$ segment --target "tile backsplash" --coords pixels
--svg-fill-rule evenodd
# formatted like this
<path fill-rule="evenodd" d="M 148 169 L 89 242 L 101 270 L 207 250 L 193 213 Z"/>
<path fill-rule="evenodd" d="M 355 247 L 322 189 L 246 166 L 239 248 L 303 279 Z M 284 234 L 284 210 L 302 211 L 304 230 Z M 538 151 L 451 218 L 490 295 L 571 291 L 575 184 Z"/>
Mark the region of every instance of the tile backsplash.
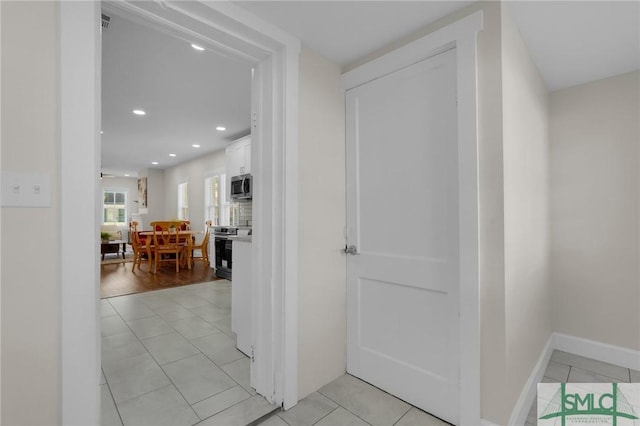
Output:
<path fill-rule="evenodd" d="M 252 226 L 252 203 L 251 199 L 246 201 L 238 201 L 238 226 Z"/>

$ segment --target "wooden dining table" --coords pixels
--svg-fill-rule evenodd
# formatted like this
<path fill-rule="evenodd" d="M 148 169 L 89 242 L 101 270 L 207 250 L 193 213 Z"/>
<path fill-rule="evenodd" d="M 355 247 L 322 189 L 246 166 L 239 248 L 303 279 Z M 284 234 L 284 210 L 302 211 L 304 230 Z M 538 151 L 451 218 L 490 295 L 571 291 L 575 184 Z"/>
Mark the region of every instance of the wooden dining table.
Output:
<path fill-rule="evenodd" d="M 191 269 L 191 256 L 192 252 L 193 242 L 196 236 L 204 233 L 203 231 L 193 230 L 179 230 L 177 233 L 180 240 L 184 237 L 185 242 L 187 243 L 186 247 L 186 251 L 187 255 L 186 261 L 189 269 Z M 138 235 L 145 238 L 145 248 L 150 259 L 151 257 L 153 242 L 154 230 L 148 230 L 146 231 L 139 231 Z"/>

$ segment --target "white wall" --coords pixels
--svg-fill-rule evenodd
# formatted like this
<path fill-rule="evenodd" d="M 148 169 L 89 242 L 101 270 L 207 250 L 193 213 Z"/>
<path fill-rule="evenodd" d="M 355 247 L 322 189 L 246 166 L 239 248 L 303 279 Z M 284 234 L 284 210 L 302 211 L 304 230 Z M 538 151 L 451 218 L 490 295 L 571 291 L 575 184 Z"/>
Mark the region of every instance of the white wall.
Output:
<path fill-rule="evenodd" d="M 344 92 L 341 86 L 341 74 L 338 66 L 308 48 L 303 48 L 300 58 L 299 126 L 300 130 L 299 149 L 299 240 L 298 339 L 298 395 L 300 399 L 344 373 L 346 369 L 346 261 L 340 249 L 344 244 L 343 230 L 345 225 L 345 183 Z"/>
<path fill-rule="evenodd" d="M 636 350 L 640 347 L 639 209 L 640 77 L 639 71 L 554 92 L 551 96 L 551 217 L 551 280 L 553 289 L 554 329 L 559 332 Z"/>
<path fill-rule="evenodd" d="M 51 425 L 60 423 L 60 362 L 61 274 L 59 250 L 60 246 L 60 219 L 59 162 L 54 160 L 60 156 L 58 95 L 59 57 L 58 4 L 53 2 L 2 2 L 1 3 L 1 71 L 2 105 L 1 110 L 2 170 L 48 174 L 52 179 L 52 205 L 45 208 L 1 208 L 1 215 L 1 322 L 1 381 L 2 395 L 0 423 L 4 425 Z"/>
<path fill-rule="evenodd" d="M 145 169 L 138 172 L 138 177 L 147 177 L 147 209 L 146 214 L 139 208 L 142 224 L 142 229 L 150 229 L 150 224 L 152 221 L 167 220 L 177 216 L 177 209 L 169 216 L 166 215 L 166 197 L 167 191 L 165 187 L 165 174 L 164 170 L 150 169 Z"/>
<path fill-rule="evenodd" d="M 548 91 L 507 8 L 502 6 L 502 96 L 503 122 L 504 196 L 505 310 L 507 391 L 505 407 L 513 407 L 535 366 L 552 332 L 551 322 L 550 290 L 548 281 L 549 269 L 549 204 L 548 200 L 549 142 L 549 98 Z"/>
<path fill-rule="evenodd" d="M 164 212 L 165 219 L 177 218 L 177 190 L 178 184 L 187 181 L 189 184 L 189 216 L 193 229 L 197 229 L 204 228 L 205 215 L 204 196 L 204 182 L 206 178 L 214 174 L 225 172 L 225 163 L 226 157 L 225 150 L 223 149 L 193 160 L 186 162 L 165 170 L 164 173 L 164 193 L 165 197 Z"/>

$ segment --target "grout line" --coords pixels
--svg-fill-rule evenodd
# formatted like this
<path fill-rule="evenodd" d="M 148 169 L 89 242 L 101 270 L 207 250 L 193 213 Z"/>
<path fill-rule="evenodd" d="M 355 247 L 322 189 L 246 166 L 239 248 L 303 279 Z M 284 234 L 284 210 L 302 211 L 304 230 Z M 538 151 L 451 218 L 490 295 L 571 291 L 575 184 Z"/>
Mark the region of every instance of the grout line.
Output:
<path fill-rule="evenodd" d="M 393 423 L 393 426 L 397 425 L 400 421 L 403 418 L 408 414 L 412 407 L 411 405 L 410 405 L 405 413 L 400 416 L 400 417 L 397 421 Z"/>
<path fill-rule="evenodd" d="M 369 422 L 359 416 L 358 415 L 342 405 L 337 401 L 324 394 L 319 391 L 316 391 L 319 393 L 324 396 L 338 405 L 335 409 L 330 412 L 332 412 L 336 410 L 339 407 L 350 413 L 368 425 L 372 425 Z M 331 413 L 327 413 L 323 418 L 330 414 Z M 374 386 L 369 384 L 365 382 L 365 383 L 370 386 Z M 321 419 L 317 421 L 320 422 L 318 421 L 323 420 Z"/>
<path fill-rule="evenodd" d="M 140 300 L 140 295 L 148 295 L 149 292 L 123 296 L 132 299 L 137 303 L 140 303 L 152 312 L 156 316 L 169 325 L 174 331 L 169 332 L 143 339 L 139 338 L 115 306 L 107 299 L 105 299 L 115 312 L 114 316 L 118 316 L 123 322 L 136 339 L 145 348 L 145 353 L 149 354 L 151 358 L 167 378 L 170 383 L 121 402 L 122 403 L 142 396 L 167 386 L 173 386 L 193 412 L 197 419 L 201 419 L 197 423 L 204 421 L 194 410 L 193 405 L 226 391 L 236 386 L 248 393 L 248 397 L 207 418 L 214 416 L 226 410 L 255 396 L 261 396 L 257 394 L 252 394 L 254 390 L 248 390 L 237 381 L 228 373 L 222 367 L 241 360 L 244 358 L 231 361 L 225 364 L 219 365 L 186 337 L 171 324 L 156 312 L 156 308 L 151 307 Z M 193 357 L 202 355 L 214 365 L 236 385 L 232 387 L 208 396 L 199 401 L 190 404 L 173 380 L 167 374 L 163 367 L 164 366 Z M 183 338 L 190 344 L 197 349 L 199 353 L 165 363 L 161 365 L 142 341 L 169 334 L 174 332 Z M 168 289 L 156 290 L 160 292 L 164 290 L 169 290 L 166 294 L 158 295 L 160 297 L 167 297 L 180 308 L 186 310 L 195 315 L 195 317 L 209 324 L 217 330 L 215 332 L 198 338 L 205 337 L 219 333 L 233 340 L 234 339 L 215 325 L 198 315 L 189 308 L 181 304 L 175 300 L 176 294 L 181 295 L 185 293 L 190 296 L 206 299 L 212 305 L 218 309 L 225 309 L 216 305 L 209 299 L 200 295 L 187 293 L 190 289 L 179 287 Z M 123 423 L 118 406 L 109 386 L 110 394 L 122 423 Z M 146 318 L 138 318 L 130 321 L 136 321 Z M 105 374 L 105 381 L 108 386 L 107 378 Z M 230 297 L 230 295 L 224 295 L 220 297 Z M 125 332 L 115 334 L 122 334 L 127 332 Z M 227 319 L 225 318 L 216 321 Z"/>
<path fill-rule="evenodd" d="M 106 376 L 101 368 L 102 375 L 105 377 L 105 385 L 106 385 L 115 408 L 119 418 L 122 425 L 124 425 L 124 422 L 117 403 L 116 402 L 114 397 L 110 386 Z"/>
<path fill-rule="evenodd" d="M 249 422 L 246 426 L 258 426 L 259 424 L 275 415 L 276 417 L 278 411 L 282 411 L 281 407 L 276 406 L 275 405 L 273 410 L 265 414 L 253 421 Z"/>
<path fill-rule="evenodd" d="M 283 410 L 281 411 L 283 412 L 275 414 L 287 425 L 290 426 L 295 426 L 288 422 L 285 418 L 281 416 L 281 413 L 285 413 L 287 412 Z"/>
<path fill-rule="evenodd" d="M 315 425 L 321 421 L 339 408 L 345 408 L 336 402 L 337 406 L 331 410 L 315 422 L 315 423 L 312 424 Z M 331 398 L 326 397 L 329 399 Z M 289 424 L 288 421 L 287 424 Z M 285 421 L 286 423 L 286 420 Z"/>

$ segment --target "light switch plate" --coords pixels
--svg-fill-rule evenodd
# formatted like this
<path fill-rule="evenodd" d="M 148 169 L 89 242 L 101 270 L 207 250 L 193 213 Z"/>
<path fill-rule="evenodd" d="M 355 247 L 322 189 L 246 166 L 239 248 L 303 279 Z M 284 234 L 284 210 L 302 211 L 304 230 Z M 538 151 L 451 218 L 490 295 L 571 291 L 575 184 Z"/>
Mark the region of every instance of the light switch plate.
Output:
<path fill-rule="evenodd" d="M 2 171 L 0 175 L 0 205 L 3 207 L 51 207 L 51 184 L 49 175 L 43 174 L 14 172 L 10 171 Z"/>

